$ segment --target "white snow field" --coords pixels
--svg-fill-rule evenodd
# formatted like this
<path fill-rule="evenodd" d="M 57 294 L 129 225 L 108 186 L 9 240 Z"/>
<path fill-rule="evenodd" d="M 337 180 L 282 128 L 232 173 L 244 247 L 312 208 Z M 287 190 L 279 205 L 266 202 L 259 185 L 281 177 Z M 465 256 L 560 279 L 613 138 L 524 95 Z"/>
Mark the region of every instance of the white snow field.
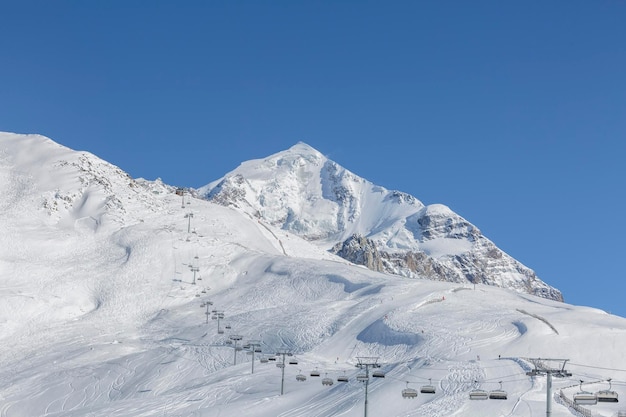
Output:
<path fill-rule="evenodd" d="M 615 416 L 626 407 L 626 319 L 589 307 L 571 305 L 495 287 L 472 286 L 387 275 L 354 266 L 299 238 L 230 209 L 198 199 L 188 193 L 181 196 L 159 181 L 132 180 L 121 170 L 87 153 L 71 151 L 43 137 L 0 134 L 0 349 L 0 417 L 61 416 L 246 416 L 263 417 L 336 416 L 354 417 L 365 415 L 365 382 L 359 364 L 379 364 L 367 368 L 367 416 L 546 416 L 546 375 L 527 376 L 534 366 L 564 367 L 572 376 L 552 378 L 551 416 Z M 619 395 L 619 401 L 573 407 L 567 406 L 581 388 L 585 390 L 594 393 L 610 388 Z M 506 390 L 507 399 L 470 400 L 471 390 Z M 405 388 L 416 389 L 417 398 L 402 398 Z M 434 385 L 435 394 L 419 393 L 423 385 Z M 284 357 L 287 363 L 283 369 L 277 366 Z M 256 340 L 262 352 L 253 352 Z M 250 349 L 237 349 L 252 341 Z M 279 351 L 293 356 L 274 356 Z M 383 371 L 384 379 L 372 375 Z"/>

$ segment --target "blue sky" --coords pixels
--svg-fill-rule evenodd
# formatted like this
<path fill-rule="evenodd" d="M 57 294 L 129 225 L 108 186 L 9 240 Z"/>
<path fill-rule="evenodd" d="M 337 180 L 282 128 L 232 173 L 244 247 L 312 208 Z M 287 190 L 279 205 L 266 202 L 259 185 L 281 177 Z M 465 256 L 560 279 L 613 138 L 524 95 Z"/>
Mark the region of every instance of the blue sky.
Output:
<path fill-rule="evenodd" d="M 43 134 L 70 148 L 89 151 L 127 171 L 132 177 L 161 178 L 168 184 L 197 187 L 219 178 L 245 160 L 261 158 L 304 141 L 354 173 L 384 187 L 408 192 L 427 204 L 442 202 L 474 224 L 502 249 L 538 273 L 538 277 L 562 290 L 567 302 L 597 307 L 626 317 L 626 281 L 623 267 L 626 227 L 622 212 L 626 204 L 626 2 L 618 1 L 188 1 L 28 1 L 0 3 L 0 131 Z"/>

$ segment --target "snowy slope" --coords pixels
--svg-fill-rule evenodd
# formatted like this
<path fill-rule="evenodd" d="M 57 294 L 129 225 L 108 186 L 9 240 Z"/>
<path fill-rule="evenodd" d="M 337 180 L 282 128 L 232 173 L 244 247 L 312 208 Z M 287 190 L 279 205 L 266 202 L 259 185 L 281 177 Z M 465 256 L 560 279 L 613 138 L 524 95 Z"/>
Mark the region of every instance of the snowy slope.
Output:
<path fill-rule="evenodd" d="M 562 301 L 561 292 L 541 281 L 534 272 L 503 252 L 481 233 L 478 228 L 442 204 L 424 205 L 411 195 L 377 186 L 345 169 L 304 143 L 299 143 L 289 149 L 259 160 L 247 161 L 220 179 L 200 188 L 199 193 L 210 200 L 226 206 L 230 206 L 281 229 L 295 234 L 352 262 L 376 271 L 386 272 L 413 278 L 418 277 L 461 283 L 480 283 L 497 286 Z"/>
<path fill-rule="evenodd" d="M 0 189 L 8 198 L 0 204 L 0 416 L 363 416 L 364 384 L 356 380 L 358 359 L 380 363 L 385 378 L 371 378 L 368 385 L 369 415 L 402 416 L 528 416 L 545 414 L 546 378 L 526 376 L 532 365 L 527 358 L 565 358 L 572 377 L 554 380 L 554 393 L 572 399 L 582 378 L 588 390 L 608 389 L 608 377 L 621 402 L 585 406 L 597 415 L 616 416 L 626 398 L 626 320 L 592 308 L 576 306 L 492 286 L 451 283 L 383 274 L 354 265 L 285 230 L 236 210 L 189 196 L 175 195 L 174 189 L 158 182 L 131 179 L 120 170 L 88 153 L 72 151 L 41 137 L 0 134 Z M 508 392 L 508 400 L 469 401 L 469 392 L 478 386 L 490 391 L 501 386 Z M 292 353 L 298 364 L 285 366 L 284 392 L 281 396 L 281 370 L 274 361 L 259 362 L 281 351 Z M 253 373 L 251 356 L 227 343 L 237 334 L 245 342 L 258 339 L 262 352 L 256 352 Z M 402 389 L 433 383 L 436 394 L 420 394 L 412 400 L 402 398 Z M 575 416 L 571 409 L 554 401 L 552 416 Z M 223 311 L 219 335 L 217 320 L 210 319 L 210 310 Z M 325 376 L 333 379 L 333 386 L 321 385 Z M 308 377 L 304 382 L 295 381 L 297 373 Z M 349 382 L 337 382 L 337 377 L 346 375 Z M 212 301 L 207 318 L 205 301 Z M 309 376 L 316 369 L 322 376 Z"/>

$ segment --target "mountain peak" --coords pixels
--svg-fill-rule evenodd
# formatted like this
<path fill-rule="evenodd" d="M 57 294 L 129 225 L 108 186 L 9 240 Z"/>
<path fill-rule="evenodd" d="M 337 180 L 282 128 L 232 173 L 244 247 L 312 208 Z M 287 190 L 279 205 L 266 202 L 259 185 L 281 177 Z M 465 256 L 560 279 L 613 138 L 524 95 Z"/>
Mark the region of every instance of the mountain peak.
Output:
<path fill-rule="evenodd" d="M 306 143 L 302 141 L 298 141 L 295 145 L 291 146 L 286 152 L 299 153 L 305 154 L 303 153 L 312 154 L 321 154 L 319 151 Z"/>
<path fill-rule="evenodd" d="M 299 142 L 290 148 L 262 159 L 245 162 L 221 179 L 201 188 L 199 194 L 217 203 L 234 207 L 270 225 L 293 233 L 352 262 L 368 266 L 377 264 L 376 270 L 412 278 L 422 277 L 457 282 L 480 282 L 562 300 L 561 293 L 539 280 L 532 271 L 501 251 L 481 233 L 479 229 L 441 203 L 425 206 L 417 198 L 405 193 L 377 186 L 347 170 L 304 142 Z M 379 259 L 375 262 L 363 263 L 363 259 Z"/>

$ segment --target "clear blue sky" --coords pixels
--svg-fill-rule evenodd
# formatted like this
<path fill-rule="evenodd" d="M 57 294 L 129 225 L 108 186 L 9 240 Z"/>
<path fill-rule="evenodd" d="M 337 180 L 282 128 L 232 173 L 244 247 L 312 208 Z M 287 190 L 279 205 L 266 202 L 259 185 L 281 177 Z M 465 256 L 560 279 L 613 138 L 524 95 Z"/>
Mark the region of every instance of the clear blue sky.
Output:
<path fill-rule="evenodd" d="M 264 157 L 303 141 L 360 176 L 384 187 L 408 192 L 425 203 L 444 203 L 481 229 L 499 247 L 537 272 L 540 278 L 563 291 L 567 302 L 598 307 L 626 317 L 626 278 L 624 273 L 626 170 L 626 2 L 614 0 L 580 1 L 271 1 L 24 1 L 0 2 L 0 131 L 43 134 L 72 149 L 89 151 L 127 171 L 132 177 L 162 178 L 167 184 L 198 187 L 220 177 L 245 160 Z"/>

